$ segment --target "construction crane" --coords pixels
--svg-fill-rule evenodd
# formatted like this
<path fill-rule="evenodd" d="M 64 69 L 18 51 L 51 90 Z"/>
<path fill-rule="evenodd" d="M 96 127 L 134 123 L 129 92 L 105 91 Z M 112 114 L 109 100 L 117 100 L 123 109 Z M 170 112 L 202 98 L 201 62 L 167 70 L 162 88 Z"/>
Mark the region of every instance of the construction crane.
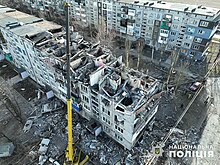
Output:
<path fill-rule="evenodd" d="M 66 2 L 64 6 L 65 6 L 66 16 L 66 46 L 67 64 L 66 70 L 67 72 L 67 106 L 68 124 L 68 143 L 66 151 L 66 161 L 65 159 L 64 165 L 84 165 L 88 160 L 88 155 L 86 155 L 84 159 L 82 159 L 81 154 L 82 153 L 81 150 L 77 153 L 77 149 L 73 143 L 73 131 L 72 119 L 73 115 L 72 110 L 72 106 L 71 89 L 70 70 L 70 40 L 69 19 L 69 10 L 70 4 Z"/>

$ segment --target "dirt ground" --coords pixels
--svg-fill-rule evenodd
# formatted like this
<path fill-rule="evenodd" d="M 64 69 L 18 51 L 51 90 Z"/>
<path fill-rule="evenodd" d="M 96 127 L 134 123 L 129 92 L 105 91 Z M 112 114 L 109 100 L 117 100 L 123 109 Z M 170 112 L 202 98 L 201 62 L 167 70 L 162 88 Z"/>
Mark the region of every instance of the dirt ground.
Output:
<path fill-rule="evenodd" d="M 31 133 L 24 133 L 23 130 L 23 126 L 26 121 L 27 116 L 29 115 L 32 109 L 31 105 L 28 104 L 28 103 L 19 93 L 9 86 L 7 82 L 0 76 L 0 131 L 0 143 L 12 142 L 15 146 L 15 150 L 14 151 L 13 156 L 5 158 L 0 158 L 0 164 L 3 165 L 13 165 L 11 164 L 22 165 L 31 164 L 32 160 L 28 155 L 29 152 L 31 148 L 37 145 L 39 141 L 39 139 L 31 135 Z M 5 102 L 6 96 L 13 100 L 11 101 L 13 102 Z M 13 69 L 7 69 L 9 76 L 13 76 L 9 74 L 12 73 Z M 0 65 L 2 65 L 1 61 Z M 0 71 L 2 71 L 1 68 Z"/>

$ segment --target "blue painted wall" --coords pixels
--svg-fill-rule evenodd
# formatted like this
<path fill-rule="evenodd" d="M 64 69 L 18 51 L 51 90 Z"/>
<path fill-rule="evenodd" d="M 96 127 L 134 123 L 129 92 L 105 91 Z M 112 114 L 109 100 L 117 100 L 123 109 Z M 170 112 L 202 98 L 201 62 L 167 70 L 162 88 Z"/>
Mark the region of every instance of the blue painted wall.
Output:
<path fill-rule="evenodd" d="M 186 34 L 202 38 L 209 39 L 210 39 L 212 31 L 212 29 L 203 28 L 199 27 L 191 26 L 188 25 L 186 29 L 185 35 Z M 190 28 L 194 28 L 195 29 L 194 33 L 188 32 L 189 27 Z M 198 31 L 201 30 L 205 31 L 205 33 L 203 34 L 199 34 Z"/>

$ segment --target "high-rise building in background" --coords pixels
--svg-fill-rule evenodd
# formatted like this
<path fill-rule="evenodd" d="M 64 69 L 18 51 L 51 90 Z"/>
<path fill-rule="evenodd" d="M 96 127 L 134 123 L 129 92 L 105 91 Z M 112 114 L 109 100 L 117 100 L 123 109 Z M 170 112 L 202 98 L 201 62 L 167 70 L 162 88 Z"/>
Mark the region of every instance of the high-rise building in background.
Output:
<path fill-rule="evenodd" d="M 179 49 L 179 54 L 183 57 L 195 60 L 201 60 L 205 57 L 204 53 L 211 38 L 215 32 L 220 18 L 220 14 L 219 9 L 212 8 L 200 5 L 192 5 L 176 3 L 171 3 L 160 1 L 146 1 L 142 0 L 138 1 L 126 0 L 68 0 L 71 4 L 71 14 L 76 20 L 81 21 L 81 24 L 98 26 L 103 20 L 106 22 L 106 26 L 108 30 L 114 29 L 118 35 L 125 38 L 127 37 L 132 40 L 136 40 L 140 38 L 144 39 L 146 44 L 156 49 L 171 51 L 175 48 Z M 46 9 L 46 6 L 56 6 L 53 8 L 62 8 L 63 1 L 55 1 L 44 0 L 40 1 L 28 1 L 31 6 L 43 8 L 42 10 Z"/>

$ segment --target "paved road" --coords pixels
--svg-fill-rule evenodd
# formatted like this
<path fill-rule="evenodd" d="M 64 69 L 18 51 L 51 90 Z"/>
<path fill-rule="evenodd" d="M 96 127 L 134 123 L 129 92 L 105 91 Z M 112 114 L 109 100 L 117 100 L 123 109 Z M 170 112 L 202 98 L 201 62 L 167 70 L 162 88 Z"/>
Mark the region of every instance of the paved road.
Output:
<path fill-rule="evenodd" d="M 200 145 L 204 146 L 205 147 L 209 145 L 210 145 L 214 148 L 212 149 L 214 152 L 214 157 L 198 158 L 197 159 L 195 158 L 193 162 L 193 165 L 219 165 L 220 155 L 220 126 L 219 128 L 220 122 L 220 78 L 209 78 L 208 80 L 208 84 L 210 84 L 210 86 L 208 85 L 207 93 L 211 96 L 215 98 L 214 99 L 213 105 L 211 105 L 209 110 L 208 115 L 207 123 L 202 134 L 202 136 L 200 140 Z"/>

